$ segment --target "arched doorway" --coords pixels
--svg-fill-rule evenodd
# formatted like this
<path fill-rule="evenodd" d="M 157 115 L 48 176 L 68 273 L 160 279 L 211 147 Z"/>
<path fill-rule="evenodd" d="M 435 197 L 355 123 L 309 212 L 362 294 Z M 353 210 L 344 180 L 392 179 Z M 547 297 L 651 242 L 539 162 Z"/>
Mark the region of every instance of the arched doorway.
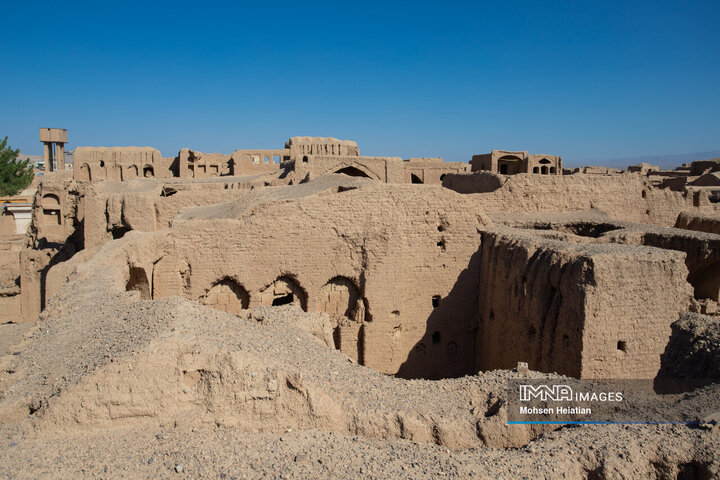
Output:
<path fill-rule="evenodd" d="M 42 199 L 41 205 L 42 207 L 42 225 L 61 225 L 62 221 L 61 208 L 59 198 L 56 194 L 45 194 Z"/>
<path fill-rule="evenodd" d="M 372 178 L 368 174 L 357 168 L 353 166 L 349 166 L 338 170 L 333 173 L 348 175 L 348 176 L 359 177 Z"/>
<path fill-rule="evenodd" d="M 549 173 L 550 169 L 551 162 L 547 159 L 542 159 L 538 162 L 540 165 L 540 173 L 544 175 L 546 175 Z"/>
<path fill-rule="evenodd" d="M 79 180 L 84 181 L 90 181 L 92 180 L 90 168 L 88 164 L 82 164 L 80 168 L 80 176 Z"/>
<path fill-rule="evenodd" d="M 332 279 L 319 290 L 318 309 L 323 312 L 333 315 L 340 315 L 355 319 L 358 307 L 358 301 L 360 297 L 358 289 L 352 280 L 346 277 L 338 276 Z M 363 322 L 363 319 L 358 320 Z"/>
<path fill-rule="evenodd" d="M 292 278 L 288 276 L 281 276 L 271 284 L 264 289 L 260 291 L 260 295 L 261 305 L 266 306 L 277 306 L 296 303 L 305 311 L 307 311 L 307 294 L 297 282 Z"/>
<path fill-rule="evenodd" d="M 246 289 L 232 279 L 226 277 L 216 282 L 212 286 L 199 300 L 203 304 L 219 310 L 234 314 L 238 314 L 241 310 L 249 308 L 249 295 Z"/>
<path fill-rule="evenodd" d="M 130 266 L 129 271 L 129 279 L 126 285 L 126 291 L 138 291 L 142 300 L 147 300 L 151 299 L 149 281 L 146 273 L 143 268 Z"/>
<path fill-rule="evenodd" d="M 154 177 L 154 170 L 152 166 L 148 165 L 146 165 L 143 169 L 143 176 L 146 178 L 150 178 Z"/>
<path fill-rule="evenodd" d="M 506 175 L 512 175 L 522 173 L 523 171 L 522 167 L 523 163 L 522 159 L 516 156 L 512 155 L 506 155 L 498 159 L 498 169 L 499 173 Z"/>
<path fill-rule="evenodd" d="M 336 348 L 360 364 L 364 364 L 364 343 L 365 304 L 359 293 L 358 289 L 354 282 L 346 277 L 338 276 L 333 278 L 320 289 L 317 306 L 318 310 L 326 313 L 330 316 L 333 327 L 333 340 Z"/>

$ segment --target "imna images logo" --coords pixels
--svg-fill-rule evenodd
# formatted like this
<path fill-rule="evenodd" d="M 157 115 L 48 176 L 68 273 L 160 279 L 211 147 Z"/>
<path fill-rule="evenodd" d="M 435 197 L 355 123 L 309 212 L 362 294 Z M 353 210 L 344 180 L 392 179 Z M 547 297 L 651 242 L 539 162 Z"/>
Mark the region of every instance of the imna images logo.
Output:
<path fill-rule="evenodd" d="M 573 401 L 573 390 L 568 385 L 551 385 L 553 386 L 541 385 L 536 386 L 523 384 L 519 386 L 520 392 L 520 401 L 528 402 L 534 399 L 538 399 L 543 402 L 550 401 Z"/>

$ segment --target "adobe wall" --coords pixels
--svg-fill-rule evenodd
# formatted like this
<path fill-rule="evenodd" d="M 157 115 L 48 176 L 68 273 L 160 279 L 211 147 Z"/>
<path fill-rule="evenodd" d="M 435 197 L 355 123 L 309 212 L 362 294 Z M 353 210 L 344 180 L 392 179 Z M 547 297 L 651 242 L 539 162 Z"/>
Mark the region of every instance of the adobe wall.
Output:
<path fill-rule="evenodd" d="M 398 157 L 375 157 L 351 155 L 347 156 L 325 155 L 307 155 L 295 156 L 293 170 L 298 178 L 303 179 L 309 175 L 314 178 L 328 174 L 337 173 L 344 170 L 349 174 L 357 176 L 362 176 L 388 183 L 405 183 L 405 173 L 402 159 Z"/>
<path fill-rule="evenodd" d="M 74 150 L 73 171 L 73 178 L 77 181 L 90 181 L 107 180 L 124 181 L 139 177 L 150 178 L 167 178 L 173 176 L 167 159 L 163 159 L 158 149 L 147 147 L 78 147 Z"/>
<path fill-rule="evenodd" d="M 712 214 L 705 214 L 694 212 L 681 212 L 678 217 L 675 226 L 677 228 L 716 234 L 720 234 L 720 213 Z"/>
<path fill-rule="evenodd" d="M 682 252 L 645 247 L 621 247 L 612 249 L 622 251 L 593 257 L 593 267 L 595 279 L 594 289 L 586 296 L 586 319 L 583 335 L 583 354 L 581 378 L 655 378 L 660 368 L 660 361 L 671 334 L 671 324 L 679 318 L 680 313 L 687 311 L 693 290 L 686 280 L 688 273 L 685 264 L 685 256 Z"/>
<path fill-rule="evenodd" d="M 286 142 L 285 147 L 288 151 L 288 155 L 292 158 L 304 155 L 321 155 L 344 156 L 359 156 L 359 149 L 356 142 L 347 140 L 341 140 L 331 137 L 319 137 L 297 136 L 291 138 Z"/>
<path fill-rule="evenodd" d="M 3 238 L 0 242 L 0 323 L 17 322 L 21 321 L 20 256 L 20 252 L 24 244 L 23 237 L 17 236 Z"/>
<path fill-rule="evenodd" d="M 670 335 L 670 324 L 689 306 L 690 287 L 684 279 L 687 274 L 683 253 L 637 246 L 570 244 L 541 238 L 519 230 L 500 229 L 483 233 L 479 289 L 479 325 L 477 341 L 478 369 L 513 368 L 519 361 L 528 362 L 530 369 L 585 378 L 653 378 L 660 367 L 660 356 Z"/>
<path fill-rule="evenodd" d="M 405 174 L 404 183 L 417 183 L 418 179 L 422 183 L 440 185 L 446 174 L 455 173 L 469 173 L 471 168 L 471 164 L 460 162 L 444 162 L 442 158 L 411 158 L 404 162 Z"/>
<path fill-rule="evenodd" d="M 99 182 L 87 187 L 84 199 L 84 244 L 86 248 L 100 245 L 115 238 L 120 238 L 129 230 L 150 231 L 167 228 L 180 210 L 185 207 L 217 204 L 243 195 L 251 188 L 225 188 L 229 185 L 222 183 L 200 184 L 188 184 L 168 182 L 149 182 L 129 183 Z"/>
<path fill-rule="evenodd" d="M 229 162 L 233 163 L 234 175 L 253 175 L 278 171 L 283 164 L 290 160 L 288 149 L 274 150 L 255 150 L 241 149 L 233 152 L 230 156 Z"/>
<path fill-rule="evenodd" d="M 501 213 L 568 212 L 595 209 L 603 211 L 616 219 L 632 222 L 671 226 L 681 211 L 693 209 L 694 200 L 691 196 L 665 189 L 658 189 L 649 184 L 647 179 L 637 174 L 614 175 L 610 176 L 577 174 L 560 176 L 552 175 L 511 175 L 499 186 L 494 174 L 487 173 L 475 173 L 468 175 L 447 175 L 443 181 L 443 186 L 468 194 L 480 202 L 488 213 Z M 704 212 L 720 212 L 720 205 L 702 201 L 697 209 Z"/>
<path fill-rule="evenodd" d="M 207 299 L 216 284 L 232 282 L 238 292 L 247 292 L 249 307 L 272 303 L 295 289 L 294 299 L 309 311 L 349 312 L 351 324 L 337 332 L 345 345 L 343 351 L 360 350 L 356 354 L 361 363 L 386 373 L 410 377 L 421 375 L 434 378 L 472 373 L 474 364 L 474 338 L 469 332 L 473 327 L 478 274 L 477 253 L 479 239 L 478 230 L 487 223 L 464 197 L 439 187 L 373 185 L 333 195 L 297 195 L 312 184 L 283 188 L 293 201 L 268 199 L 265 192 L 257 192 L 257 204 L 250 203 L 249 196 L 242 199 L 244 208 L 222 207 L 218 211 L 240 211 L 237 217 L 187 221 L 176 224 L 158 247 L 164 254 L 154 267 L 148 266 L 147 272 L 153 299 L 177 295 L 192 299 Z M 331 283 L 353 287 L 360 302 L 353 305 L 346 294 L 347 288 L 332 288 Z M 229 302 L 243 302 L 244 293 L 223 300 L 223 310 Z M 333 297 L 343 299 L 346 308 L 338 308 Z"/>
<path fill-rule="evenodd" d="M 414 158 L 404 161 L 399 157 L 340 156 L 324 155 L 303 155 L 294 158 L 293 169 L 297 179 L 311 178 L 334 173 L 342 173 L 353 176 L 361 176 L 387 183 L 416 183 L 440 185 L 447 174 L 469 172 L 471 165 L 460 162 L 445 162 L 440 158 Z"/>
<path fill-rule="evenodd" d="M 177 176 L 181 178 L 204 178 L 234 175 L 228 163 L 229 155 L 220 153 L 206 153 L 193 150 L 186 148 L 182 148 L 178 154 L 178 169 Z"/>
<path fill-rule="evenodd" d="M 69 178 L 56 178 L 50 177 L 42 180 L 39 184 L 33 200 L 32 221 L 30 230 L 33 238 L 33 242 L 36 246 L 42 243 L 65 243 L 83 221 L 83 198 L 84 186 L 75 182 Z"/>
<path fill-rule="evenodd" d="M 5 211 L 7 212 L 0 213 L 0 236 L 16 235 L 16 223 L 14 217 L 12 213 Z"/>

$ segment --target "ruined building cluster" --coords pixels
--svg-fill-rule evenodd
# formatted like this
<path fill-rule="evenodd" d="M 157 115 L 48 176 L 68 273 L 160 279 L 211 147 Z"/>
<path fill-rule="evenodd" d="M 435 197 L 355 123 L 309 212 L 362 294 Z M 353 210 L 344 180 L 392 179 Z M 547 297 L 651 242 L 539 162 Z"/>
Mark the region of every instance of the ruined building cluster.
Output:
<path fill-rule="evenodd" d="M 93 254 L 108 257 L 107 283 L 97 286 L 142 302 L 178 296 L 233 314 L 256 307 L 294 303 L 306 311 L 325 312 L 332 321 L 335 347 L 357 362 L 388 374 L 411 378 L 455 377 L 486 370 L 511 368 L 526 361 L 531 369 L 585 378 L 654 378 L 674 323 L 687 310 L 715 316 L 720 288 L 720 159 L 698 162 L 668 172 L 642 165 L 624 172 L 605 168 L 563 169 L 560 156 L 501 150 L 473 156 L 471 162 L 445 162 L 441 159 L 362 156 L 356 142 L 316 137 L 292 137 L 279 149 L 239 149 L 229 154 L 206 153 L 184 148 L 174 157 L 164 157 L 152 147 L 76 147 L 72 175 L 49 169 L 36 190 L 26 243 L 6 241 L 2 252 L 3 272 L 0 309 L 3 321 L 32 321 L 54 301 L 61 301 L 64 285 Z M 64 138 L 50 133 L 46 141 L 55 143 L 56 161 L 61 161 Z"/>

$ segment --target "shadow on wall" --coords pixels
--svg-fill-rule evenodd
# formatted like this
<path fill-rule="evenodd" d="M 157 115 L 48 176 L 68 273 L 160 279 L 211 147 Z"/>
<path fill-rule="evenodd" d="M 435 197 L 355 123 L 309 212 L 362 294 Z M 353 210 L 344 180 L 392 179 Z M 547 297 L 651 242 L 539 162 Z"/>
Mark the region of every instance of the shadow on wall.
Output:
<path fill-rule="evenodd" d="M 461 272 L 449 294 L 444 297 L 437 295 L 422 301 L 429 301 L 433 309 L 426 321 L 425 335 L 412 348 L 407 358 L 400 367 L 396 376 L 402 378 L 419 378 L 435 380 L 445 378 L 454 378 L 476 373 L 475 364 L 476 335 L 478 326 L 477 305 L 477 298 L 481 252 L 477 251 L 471 257 L 467 268 Z"/>
<path fill-rule="evenodd" d="M 126 291 L 138 291 L 142 300 L 149 300 L 151 299 L 149 282 L 148 277 L 144 269 L 140 267 L 130 266 L 129 269 L 129 279 L 126 285 Z"/>
<path fill-rule="evenodd" d="M 40 311 L 45 310 L 48 299 L 49 301 L 47 289 L 47 276 L 50 270 L 56 265 L 64 262 L 70 259 L 79 251 L 84 249 L 84 219 L 76 224 L 72 233 L 63 244 L 57 243 L 49 242 L 44 238 L 40 238 L 37 247 L 38 252 L 47 249 L 50 251 L 54 250 L 47 264 L 39 272 L 39 279 L 40 283 L 39 288 L 39 307 Z"/>
<path fill-rule="evenodd" d="M 672 324 L 672 334 L 664 352 L 661 356 L 661 366 L 654 381 L 654 389 L 657 394 L 673 394 L 692 391 L 710 384 L 720 382 L 720 319 L 692 313 L 683 313 L 677 321 Z"/>

